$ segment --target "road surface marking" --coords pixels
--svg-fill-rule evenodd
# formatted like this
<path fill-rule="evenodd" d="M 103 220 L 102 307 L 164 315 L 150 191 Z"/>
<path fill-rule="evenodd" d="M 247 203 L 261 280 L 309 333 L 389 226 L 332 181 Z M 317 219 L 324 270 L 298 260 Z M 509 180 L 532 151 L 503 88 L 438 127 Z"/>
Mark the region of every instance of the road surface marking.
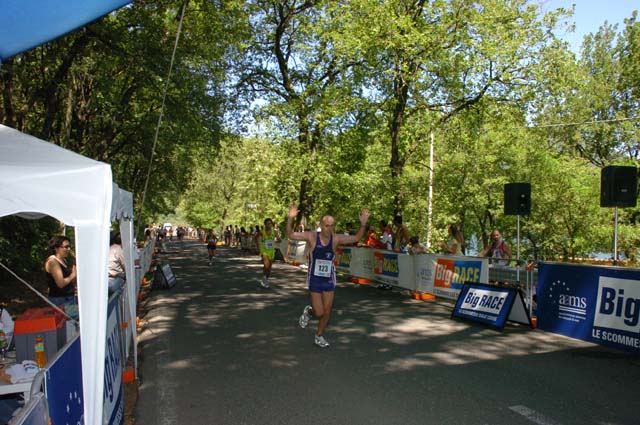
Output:
<path fill-rule="evenodd" d="M 536 424 L 541 425 L 561 425 L 560 423 L 549 418 L 525 406 L 519 405 L 511 406 L 510 405 L 509 409 L 521 415 L 530 421 Z"/>

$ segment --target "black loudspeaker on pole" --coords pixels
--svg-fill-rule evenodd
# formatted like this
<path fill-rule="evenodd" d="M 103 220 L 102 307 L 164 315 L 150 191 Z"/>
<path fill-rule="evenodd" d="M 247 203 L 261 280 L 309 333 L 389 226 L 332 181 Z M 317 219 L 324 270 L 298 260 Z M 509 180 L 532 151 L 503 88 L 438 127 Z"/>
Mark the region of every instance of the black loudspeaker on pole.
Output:
<path fill-rule="evenodd" d="M 635 207 L 637 202 L 637 197 L 638 177 L 637 168 L 633 166 L 607 166 L 601 169 L 600 207 Z"/>
<path fill-rule="evenodd" d="M 509 183 L 504 185 L 504 215 L 517 215 L 517 234 L 516 269 L 516 280 L 518 285 L 520 282 L 520 216 L 530 214 L 531 208 L 531 187 L 530 183 L 524 182 L 518 183 Z"/>
<path fill-rule="evenodd" d="M 531 184 L 522 182 L 520 183 L 509 183 L 504 185 L 504 215 L 528 215 L 531 211 Z"/>
<path fill-rule="evenodd" d="M 638 183 L 638 171 L 636 167 L 632 166 L 607 166 L 601 169 L 600 204 L 601 207 L 614 207 L 614 235 L 613 258 L 613 265 L 617 267 L 618 261 L 618 207 L 635 207 L 637 203 Z"/>

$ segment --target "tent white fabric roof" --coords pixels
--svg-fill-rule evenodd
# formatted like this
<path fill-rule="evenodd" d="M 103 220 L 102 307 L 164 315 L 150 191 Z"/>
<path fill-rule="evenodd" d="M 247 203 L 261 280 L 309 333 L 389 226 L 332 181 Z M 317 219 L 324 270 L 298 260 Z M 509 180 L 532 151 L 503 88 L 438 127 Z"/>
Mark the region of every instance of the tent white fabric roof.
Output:
<path fill-rule="evenodd" d="M 123 199 L 128 197 L 113 185 L 110 166 L 87 158 L 0 124 L 0 216 L 22 213 L 45 213 L 75 228 L 75 242 L 78 278 L 78 288 L 84 400 L 84 421 L 88 424 L 102 423 L 106 324 L 108 292 L 107 273 L 107 261 L 111 217 L 132 216 L 132 203 Z M 130 252 L 128 262 L 132 263 Z M 123 206 L 121 200 L 129 204 Z"/>

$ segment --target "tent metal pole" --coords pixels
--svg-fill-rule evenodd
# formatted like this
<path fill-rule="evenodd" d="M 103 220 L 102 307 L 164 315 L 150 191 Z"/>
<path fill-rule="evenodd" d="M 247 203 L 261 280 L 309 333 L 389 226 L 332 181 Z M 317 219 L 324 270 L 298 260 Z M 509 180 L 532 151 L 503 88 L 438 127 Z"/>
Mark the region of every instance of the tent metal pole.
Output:
<path fill-rule="evenodd" d="M 429 191 L 428 195 L 427 228 L 427 233 L 426 248 L 429 249 L 431 245 L 432 221 L 432 209 L 433 187 L 433 173 L 434 151 L 434 134 L 432 129 L 430 132 L 430 149 L 429 172 Z"/>
<path fill-rule="evenodd" d="M 520 284 L 520 214 L 518 214 L 517 217 L 517 243 L 516 264 L 516 283 L 518 287 Z"/>
<path fill-rule="evenodd" d="M 613 261 L 613 265 L 616 266 L 618 265 L 618 207 L 616 206 L 614 210 L 614 244 Z"/>

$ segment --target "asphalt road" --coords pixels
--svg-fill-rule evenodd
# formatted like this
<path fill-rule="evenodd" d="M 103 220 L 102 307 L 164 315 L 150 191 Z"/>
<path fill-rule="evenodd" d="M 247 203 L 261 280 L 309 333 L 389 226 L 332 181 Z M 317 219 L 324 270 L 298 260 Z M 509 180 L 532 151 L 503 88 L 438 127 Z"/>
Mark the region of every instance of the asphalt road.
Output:
<path fill-rule="evenodd" d="M 214 265 L 207 265 L 205 245 L 191 240 L 172 242 L 160 258 L 171 265 L 178 282 L 171 290 L 154 290 L 150 294 L 140 336 L 140 388 L 136 414 L 137 424 L 375 424 L 456 424 L 625 425 L 640 424 L 640 358 L 523 326 L 508 324 L 502 332 L 450 318 L 453 303 L 446 301 L 417 301 L 400 292 L 383 290 L 344 281 L 338 284 L 332 318 L 325 335 L 331 346 L 324 350 L 312 344 L 316 320 L 305 329 L 298 328 L 298 318 L 308 299 L 304 272 L 293 266 L 275 263 L 269 291 L 258 287 L 262 266 L 257 256 L 244 255 L 236 248 L 220 248 Z"/>

